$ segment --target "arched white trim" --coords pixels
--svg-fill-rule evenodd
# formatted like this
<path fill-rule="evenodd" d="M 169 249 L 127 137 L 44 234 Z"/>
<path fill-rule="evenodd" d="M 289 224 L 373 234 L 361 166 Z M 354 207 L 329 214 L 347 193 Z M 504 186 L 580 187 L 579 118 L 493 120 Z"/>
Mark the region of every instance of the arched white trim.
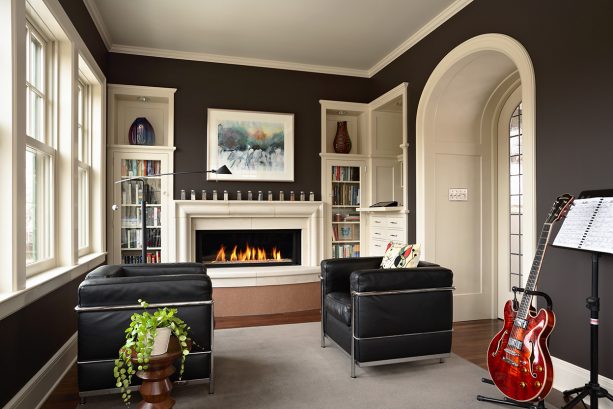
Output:
<path fill-rule="evenodd" d="M 427 204 L 426 189 L 426 142 L 427 134 L 435 117 L 437 104 L 440 97 L 437 93 L 440 83 L 452 69 L 464 64 L 477 54 L 484 52 L 498 52 L 509 58 L 516 66 L 520 77 L 523 102 L 524 186 L 524 215 L 522 228 L 527 249 L 533 252 L 536 247 L 536 201 L 535 178 L 535 79 L 533 65 L 525 48 L 516 40 L 508 36 L 500 34 L 484 34 L 468 40 L 458 46 L 445 56 L 431 74 L 422 92 L 417 111 L 416 124 L 416 234 L 418 243 L 426 243 L 428 221 L 433 219 L 432 214 L 435 208 L 434 203 Z M 524 271 L 529 271 L 533 253 L 524 256 Z M 434 249 L 422 248 L 424 257 L 434 260 Z"/>

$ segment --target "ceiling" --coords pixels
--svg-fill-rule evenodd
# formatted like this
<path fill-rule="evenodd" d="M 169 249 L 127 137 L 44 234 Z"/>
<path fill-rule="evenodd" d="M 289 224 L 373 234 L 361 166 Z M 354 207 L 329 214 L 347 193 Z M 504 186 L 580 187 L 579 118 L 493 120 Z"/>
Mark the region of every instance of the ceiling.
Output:
<path fill-rule="evenodd" d="M 464 7 L 473 0 L 202 0 L 84 0 L 107 46 L 111 51 L 178 58 L 292 69 L 369 77 Z"/>

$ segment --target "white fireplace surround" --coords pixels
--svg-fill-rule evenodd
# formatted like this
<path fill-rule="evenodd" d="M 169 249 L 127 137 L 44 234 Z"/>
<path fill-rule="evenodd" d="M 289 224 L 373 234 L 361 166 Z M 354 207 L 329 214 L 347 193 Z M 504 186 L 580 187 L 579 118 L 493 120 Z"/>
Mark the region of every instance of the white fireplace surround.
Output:
<path fill-rule="evenodd" d="M 195 262 L 195 239 L 197 230 L 294 229 L 301 229 L 301 265 L 252 267 L 248 266 L 215 268 L 207 267 L 207 272 L 212 280 L 214 287 L 241 287 L 305 283 L 318 281 L 320 270 L 319 266 L 323 253 L 323 202 L 281 201 L 247 201 L 179 200 L 174 202 L 174 228 L 176 239 L 169 248 L 169 259 L 181 262 Z"/>

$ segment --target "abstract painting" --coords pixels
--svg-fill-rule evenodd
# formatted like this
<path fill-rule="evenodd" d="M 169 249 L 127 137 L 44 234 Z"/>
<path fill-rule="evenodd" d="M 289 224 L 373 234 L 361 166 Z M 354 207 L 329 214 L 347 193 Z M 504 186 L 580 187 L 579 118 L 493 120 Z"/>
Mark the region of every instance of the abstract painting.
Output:
<path fill-rule="evenodd" d="M 213 173 L 208 173 L 208 179 L 219 180 L 294 181 L 293 153 L 293 114 L 288 114 L 218 109 L 208 109 L 207 160 L 207 169 L 216 169 L 223 165 L 227 166 L 233 174 L 227 175 L 217 175 Z"/>

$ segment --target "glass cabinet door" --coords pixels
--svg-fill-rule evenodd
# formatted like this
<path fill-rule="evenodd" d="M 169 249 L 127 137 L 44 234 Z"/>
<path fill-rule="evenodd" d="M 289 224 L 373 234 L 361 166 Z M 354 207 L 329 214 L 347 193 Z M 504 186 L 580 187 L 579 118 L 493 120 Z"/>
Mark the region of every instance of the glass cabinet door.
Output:
<path fill-rule="evenodd" d="M 357 210 L 360 206 L 361 170 L 361 166 L 349 166 L 333 165 L 331 168 L 331 213 L 332 247 L 332 258 L 339 258 L 360 257 L 360 214 Z"/>

